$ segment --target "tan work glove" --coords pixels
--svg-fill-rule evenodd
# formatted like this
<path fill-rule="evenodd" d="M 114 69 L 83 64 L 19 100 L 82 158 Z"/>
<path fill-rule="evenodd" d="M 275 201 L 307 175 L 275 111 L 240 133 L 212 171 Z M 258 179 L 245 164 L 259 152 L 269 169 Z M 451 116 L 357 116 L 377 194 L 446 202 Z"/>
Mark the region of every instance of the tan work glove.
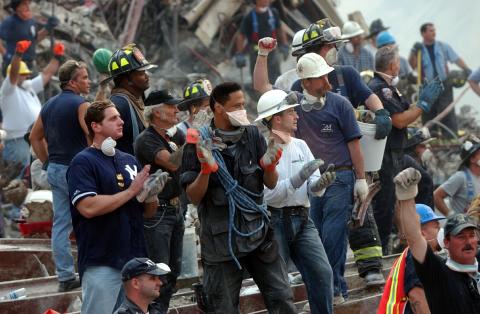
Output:
<path fill-rule="evenodd" d="M 419 171 L 413 168 L 407 168 L 395 176 L 394 181 L 395 185 L 395 189 L 397 200 L 406 200 L 415 198 L 418 192 L 418 183 L 421 179 L 421 175 Z"/>

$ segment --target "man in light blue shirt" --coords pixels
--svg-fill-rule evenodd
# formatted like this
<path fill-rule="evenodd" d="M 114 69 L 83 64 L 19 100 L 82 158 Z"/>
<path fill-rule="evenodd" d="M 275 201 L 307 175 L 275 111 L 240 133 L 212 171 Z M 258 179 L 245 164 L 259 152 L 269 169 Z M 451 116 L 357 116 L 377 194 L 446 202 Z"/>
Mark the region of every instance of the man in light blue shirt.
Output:
<path fill-rule="evenodd" d="M 425 23 L 420 27 L 420 32 L 423 39 L 423 43 L 416 42 L 411 51 L 409 62 L 413 69 L 418 71 L 421 76 L 422 80 L 430 81 L 437 77 L 441 79 L 444 84 L 444 90 L 432 107 L 429 113 L 424 113 L 422 116 L 423 123 L 432 119 L 445 109 L 453 100 L 453 86 L 446 81 L 449 73 L 449 68 L 448 63 L 454 63 L 465 71 L 468 77 L 471 71 L 462 58 L 459 57 L 449 44 L 435 40 L 436 36 L 435 26 L 431 23 Z M 455 113 L 453 110 L 441 121 L 456 134 L 457 128 L 457 123 Z M 421 59 L 421 69 L 417 69 L 417 62 L 420 55 Z"/>

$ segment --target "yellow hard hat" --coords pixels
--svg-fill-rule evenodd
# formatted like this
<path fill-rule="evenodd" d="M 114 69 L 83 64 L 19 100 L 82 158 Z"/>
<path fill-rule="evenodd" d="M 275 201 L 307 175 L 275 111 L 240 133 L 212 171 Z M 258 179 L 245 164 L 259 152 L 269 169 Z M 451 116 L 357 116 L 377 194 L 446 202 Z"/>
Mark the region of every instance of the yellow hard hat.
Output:
<path fill-rule="evenodd" d="M 27 75 L 32 73 L 30 69 L 28 68 L 27 64 L 23 61 L 20 62 L 19 74 L 22 75 Z M 6 72 L 7 75 L 9 75 L 11 67 L 11 63 L 10 65 L 8 65 Z"/>

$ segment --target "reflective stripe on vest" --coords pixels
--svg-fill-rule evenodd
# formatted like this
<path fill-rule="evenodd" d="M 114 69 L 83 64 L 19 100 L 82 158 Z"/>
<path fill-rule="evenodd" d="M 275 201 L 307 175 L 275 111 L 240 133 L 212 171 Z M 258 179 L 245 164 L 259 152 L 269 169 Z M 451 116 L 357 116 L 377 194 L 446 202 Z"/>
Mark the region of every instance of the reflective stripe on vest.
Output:
<path fill-rule="evenodd" d="M 382 247 L 380 246 L 373 246 L 369 247 L 363 248 L 353 251 L 355 261 L 359 261 L 374 258 L 382 258 Z"/>
<path fill-rule="evenodd" d="M 376 314 L 400 314 L 404 313 L 406 305 L 408 298 L 404 290 L 404 282 L 406 259 L 408 250 L 408 246 L 403 252 L 399 258 L 395 261 L 387 279 L 379 306 Z"/>

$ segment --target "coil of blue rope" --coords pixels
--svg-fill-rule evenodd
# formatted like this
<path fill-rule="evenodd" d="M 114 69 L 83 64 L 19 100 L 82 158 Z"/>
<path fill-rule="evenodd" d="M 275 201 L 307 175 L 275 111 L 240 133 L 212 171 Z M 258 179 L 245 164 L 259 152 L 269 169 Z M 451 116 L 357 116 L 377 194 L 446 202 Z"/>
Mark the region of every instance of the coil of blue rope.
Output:
<path fill-rule="evenodd" d="M 224 187 L 228 201 L 229 207 L 228 234 L 228 250 L 234 261 L 239 269 L 242 269 L 241 264 L 233 252 L 232 241 L 233 235 L 244 237 L 249 237 L 257 233 L 262 231 L 265 226 L 265 221 L 269 222 L 269 217 L 266 203 L 258 204 L 251 197 L 261 197 L 263 194 L 257 194 L 250 191 L 239 185 L 237 180 L 232 177 L 228 171 L 227 167 L 219 149 L 213 148 L 212 153 L 219 167 L 216 173 L 222 186 Z M 241 212 L 252 214 L 261 214 L 263 219 L 261 225 L 256 229 L 250 232 L 246 233 L 240 231 L 235 224 L 235 218 L 237 210 Z M 208 127 L 202 127 L 200 130 L 201 137 L 205 140 L 212 140 L 210 132 Z"/>

